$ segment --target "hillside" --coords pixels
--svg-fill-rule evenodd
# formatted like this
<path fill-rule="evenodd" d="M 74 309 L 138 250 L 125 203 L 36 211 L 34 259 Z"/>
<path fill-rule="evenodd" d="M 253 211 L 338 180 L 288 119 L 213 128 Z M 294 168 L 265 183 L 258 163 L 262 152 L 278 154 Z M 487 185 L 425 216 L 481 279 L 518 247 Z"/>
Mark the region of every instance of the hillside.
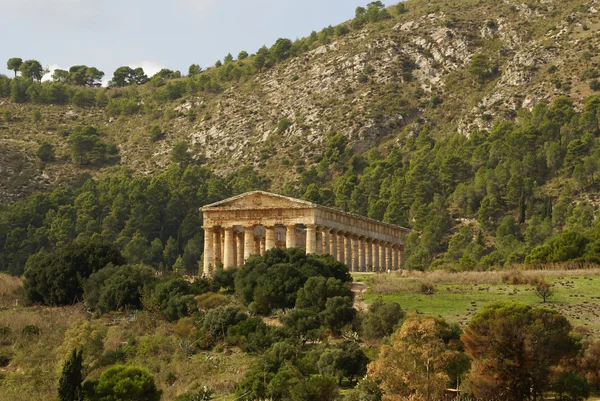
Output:
<path fill-rule="evenodd" d="M 68 159 L 66 138 L 60 135 L 65 129 L 82 124 L 97 124 L 109 142 L 118 145 L 121 163 L 141 175 L 150 175 L 166 170 L 173 145 L 181 139 L 188 143 L 195 158 L 222 175 L 249 163 L 272 180 L 272 189 L 279 190 L 297 175 L 288 165 L 312 164 L 320 154 L 330 133 L 343 133 L 356 153 L 361 153 L 427 127 L 436 138 L 456 131 L 468 136 L 475 129 L 488 130 L 498 119 L 515 117 L 520 108 L 530 109 L 541 100 L 551 100 L 560 95 L 568 95 L 581 107 L 584 99 L 592 93 L 589 82 L 600 59 L 598 54 L 600 18 L 598 1 L 512 1 L 491 2 L 466 0 L 455 2 L 411 0 L 406 3 L 407 12 L 400 14 L 390 7 L 391 19 L 367 24 L 342 36 L 334 36 L 283 62 L 223 85 L 219 93 L 186 94 L 174 101 L 156 101 L 154 95 L 159 89 L 149 84 L 138 87 L 140 108 L 132 114 L 115 117 L 105 108 L 12 103 L 10 99 L 0 99 L 0 110 L 12 114 L 12 121 L 3 121 L 0 136 L 0 203 L 11 202 L 28 194 L 51 187 L 65 178 L 72 178 L 84 170 L 98 176 L 114 172 L 114 166 L 89 169 L 76 167 L 63 159 Z M 56 144 L 59 162 L 47 164 L 42 170 L 33 153 L 42 139 Z M 485 56 L 487 63 L 480 79 L 472 71 L 471 62 L 475 54 Z M 152 142 L 149 134 L 150 126 L 159 124 L 166 134 L 164 141 Z M 34 110 L 40 110 L 41 120 L 33 124 L 31 116 Z M 108 91 L 109 96 L 122 96 L 121 91 Z"/>

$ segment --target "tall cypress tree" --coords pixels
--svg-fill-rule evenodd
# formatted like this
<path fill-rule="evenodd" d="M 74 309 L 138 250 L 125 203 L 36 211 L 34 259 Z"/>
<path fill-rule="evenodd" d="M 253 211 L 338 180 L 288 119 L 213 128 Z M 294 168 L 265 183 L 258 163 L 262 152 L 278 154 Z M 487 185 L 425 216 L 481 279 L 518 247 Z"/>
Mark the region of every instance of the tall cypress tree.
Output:
<path fill-rule="evenodd" d="M 83 355 L 83 351 L 78 351 L 74 348 L 69 359 L 64 362 L 62 374 L 59 380 L 58 395 L 60 401 L 83 401 L 83 390 L 82 386 L 83 378 L 82 373 Z"/>

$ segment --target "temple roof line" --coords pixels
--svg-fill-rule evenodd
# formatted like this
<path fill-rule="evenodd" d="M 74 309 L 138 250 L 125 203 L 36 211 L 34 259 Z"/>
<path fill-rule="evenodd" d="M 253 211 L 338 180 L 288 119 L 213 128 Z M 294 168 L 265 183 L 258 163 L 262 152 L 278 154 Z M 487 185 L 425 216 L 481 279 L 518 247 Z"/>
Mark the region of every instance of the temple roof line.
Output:
<path fill-rule="evenodd" d="M 222 210 L 226 209 L 226 205 L 237 200 L 254 195 L 260 195 L 285 200 L 289 202 L 297 204 L 299 209 L 318 209 L 358 219 L 372 223 L 408 232 L 412 231 L 410 229 L 400 226 L 383 222 L 370 218 L 351 213 L 345 212 L 338 209 L 320 205 L 307 201 L 263 191 L 253 191 L 242 194 L 202 207 L 201 212 L 207 212 L 213 210 Z M 243 207 L 239 209 L 251 209 L 253 208 Z M 272 208 L 276 209 L 277 207 Z"/>

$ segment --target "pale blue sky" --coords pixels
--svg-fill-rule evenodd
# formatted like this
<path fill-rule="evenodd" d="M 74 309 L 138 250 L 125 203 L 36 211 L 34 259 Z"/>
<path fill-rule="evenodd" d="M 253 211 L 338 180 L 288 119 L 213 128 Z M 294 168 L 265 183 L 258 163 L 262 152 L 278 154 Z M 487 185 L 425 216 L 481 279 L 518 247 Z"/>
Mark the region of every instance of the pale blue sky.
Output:
<path fill-rule="evenodd" d="M 353 17 L 356 7 L 365 5 L 371 0 L 124 0 L 0 0 L 0 35 L 3 39 L 0 52 L 0 73 L 13 74 L 6 70 L 6 60 L 11 57 L 34 58 L 52 69 L 57 67 L 67 69 L 72 65 L 83 64 L 96 67 L 105 72 L 108 80 L 116 68 L 122 65 L 142 66 L 150 76 L 162 67 L 178 70 L 185 74 L 190 64 L 197 63 L 204 67 L 210 66 L 230 52 L 235 56 L 243 49 L 253 54 L 263 44 L 270 46 L 280 37 L 294 39 L 308 35 L 313 30 L 317 31 L 329 25 L 335 25 Z M 394 4 L 395 0 L 385 4 Z"/>

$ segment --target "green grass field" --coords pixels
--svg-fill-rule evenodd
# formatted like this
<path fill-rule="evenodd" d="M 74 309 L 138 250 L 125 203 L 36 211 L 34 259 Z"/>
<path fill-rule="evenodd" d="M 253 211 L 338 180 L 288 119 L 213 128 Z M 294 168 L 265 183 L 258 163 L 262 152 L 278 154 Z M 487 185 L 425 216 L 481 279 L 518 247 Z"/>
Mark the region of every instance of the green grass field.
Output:
<path fill-rule="evenodd" d="M 369 303 L 378 297 L 398 302 L 407 313 L 415 311 L 419 313 L 439 315 L 448 321 L 466 325 L 475 314 L 488 304 L 500 301 L 510 301 L 523 303 L 534 306 L 543 306 L 557 311 L 568 317 L 574 327 L 583 327 L 600 337 L 600 270 L 588 271 L 546 271 L 521 273 L 524 278 L 543 277 L 552 285 L 553 295 L 545 305 L 535 293 L 534 286 L 527 284 L 511 285 L 503 282 L 503 276 L 508 273 L 497 272 L 447 273 L 436 272 L 423 274 L 409 274 L 404 276 L 397 274 L 376 276 L 367 274 L 354 274 L 355 281 L 365 283 L 370 288 L 363 294 L 363 301 Z M 432 283 L 435 289 L 433 294 L 428 295 L 421 293 L 421 283 Z"/>

